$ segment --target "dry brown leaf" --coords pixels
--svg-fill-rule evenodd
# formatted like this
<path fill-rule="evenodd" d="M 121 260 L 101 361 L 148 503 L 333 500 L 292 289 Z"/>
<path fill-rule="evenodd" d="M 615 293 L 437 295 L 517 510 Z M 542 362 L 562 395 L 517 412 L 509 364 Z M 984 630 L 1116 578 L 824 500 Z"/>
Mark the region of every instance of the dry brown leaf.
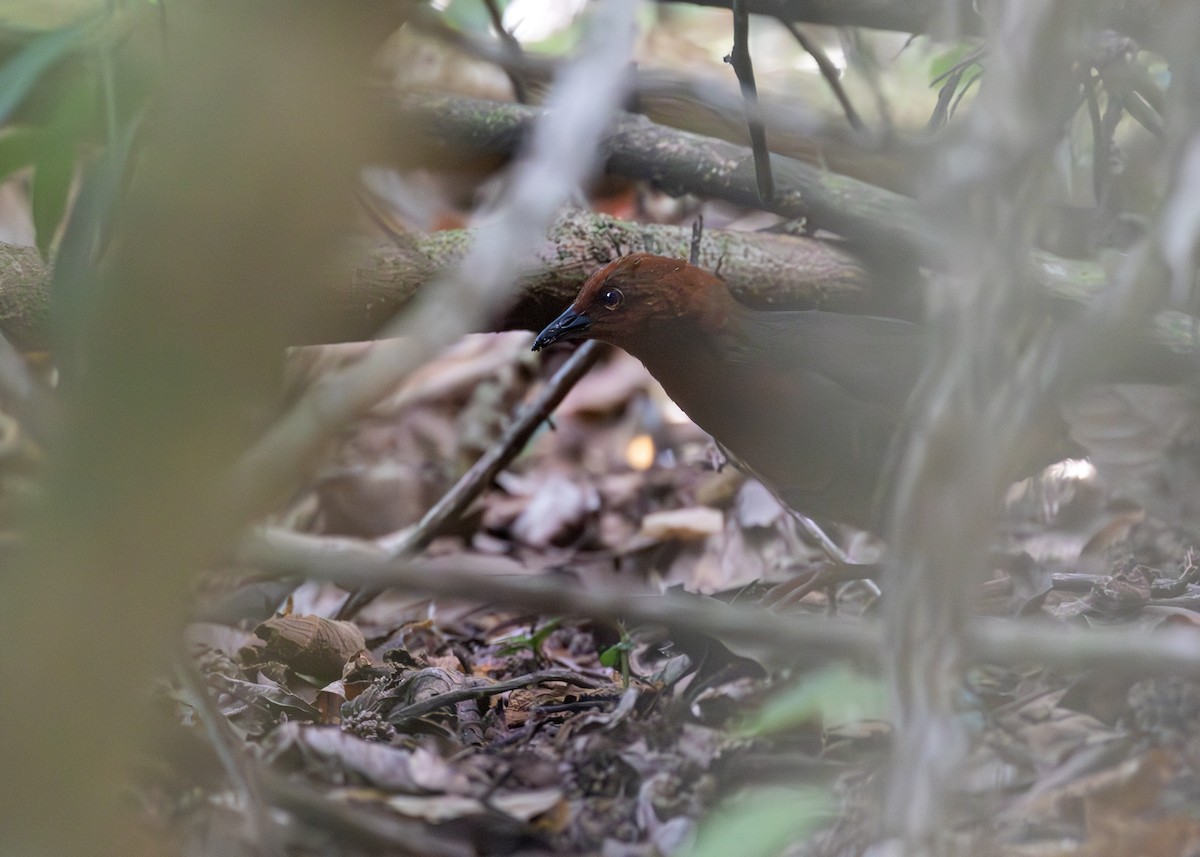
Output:
<path fill-rule="evenodd" d="M 724 514 L 718 510 L 707 507 L 691 507 L 652 513 L 644 517 L 639 535 L 643 537 L 661 541 L 676 539 L 688 541 L 704 539 L 721 533 L 724 528 Z"/>
<path fill-rule="evenodd" d="M 624 408 L 633 396 L 657 384 L 639 361 L 624 352 L 615 352 L 607 363 L 594 369 L 578 382 L 556 410 L 558 416 L 602 416 L 616 412 Z"/>
<path fill-rule="evenodd" d="M 1173 814 L 1162 810 L 1164 791 L 1177 772 L 1177 765 L 1169 753 L 1159 750 L 1126 762 L 1093 783 L 1083 803 L 1088 837 L 1088 853 L 1100 857 L 1126 857 L 1133 854 L 1142 857 L 1177 857 L 1196 854 L 1200 844 L 1200 822 L 1190 816 L 1184 807 Z"/>
<path fill-rule="evenodd" d="M 566 544 L 576 535 L 586 516 L 599 509 L 599 496 L 595 489 L 589 486 L 582 486 L 564 476 L 552 474 L 540 483 L 525 507 L 511 525 L 512 534 L 525 544 L 534 547 L 546 547 L 553 544 Z"/>
<path fill-rule="evenodd" d="M 354 623 L 327 619 L 318 615 L 272 617 L 255 628 L 255 634 L 266 643 L 260 657 L 286 664 L 299 673 L 313 676 L 325 682 L 341 678 L 345 665 L 367 646 L 362 632 Z"/>
<path fill-rule="evenodd" d="M 523 821 L 529 821 L 555 808 L 562 799 L 561 789 L 549 788 L 532 791 L 498 791 L 490 793 L 486 804 L 479 799 L 449 795 L 424 797 L 398 796 L 388 798 L 385 802 L 392 809 L 406 816 L 421 818 L 434 823 L 454 820 L 477 814 L 485 814 L 498 811 Z"/>
<path fill-rule="evenodd" d="M 736 496 L 734 509 L 737 521 L 741 526 L 763 528 L 772 526 L 785 515 L 786 511 L 776 498 L 758 480 L 747 480 L 741 486 Z"/>

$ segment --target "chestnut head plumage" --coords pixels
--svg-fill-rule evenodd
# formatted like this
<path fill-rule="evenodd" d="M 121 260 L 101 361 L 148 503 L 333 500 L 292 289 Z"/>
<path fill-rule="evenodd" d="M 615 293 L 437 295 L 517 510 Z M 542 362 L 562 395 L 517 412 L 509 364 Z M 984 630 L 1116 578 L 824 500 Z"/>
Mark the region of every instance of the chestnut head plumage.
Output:
<path fill-rule="evenodd" d="M 627 345 L 650 330 L 662 335 L 719 320 L 731 298 L 722 280 L 702 269 L 681 261 L 645 253 L 638 253 L 620 258 L 606 265 L 588 278 L 573 303 L 538 335 L 532 348 L 536 351 L 559 341 L 588 338 L 601 340 L 632 351 Z"/>

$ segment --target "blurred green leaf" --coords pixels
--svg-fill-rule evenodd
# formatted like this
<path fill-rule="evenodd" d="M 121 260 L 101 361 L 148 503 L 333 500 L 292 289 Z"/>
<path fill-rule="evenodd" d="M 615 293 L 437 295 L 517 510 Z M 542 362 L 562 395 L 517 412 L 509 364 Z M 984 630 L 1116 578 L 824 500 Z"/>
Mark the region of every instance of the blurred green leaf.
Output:
<path fill-rule="evenodd" d="M 542 647 L 548 637 L 561 626 L 563 620 L 560 616 L 549 620 L 539 628 L 528 634 L 516 635 L 504 641 L 500 648 L 500 653 L 508 655 L 527 650 L 540 656 Z"/>
<path fill-rule="evenodd" d="M 977 49 L 974 45 L 963 43 L 951 47 L 939 53 L 932 58 L 929 69 L 930 79 L 935 81 L 945 75 L 972 52 Z"/>
<path fill-rule="evenodd" d="M 489 32 L 491 25 L 491 18 L 485 5 L 481 0 L 452 0 L 442 13 L 444 20 L 459 29 L 469 32 L 483 35 Z M 502 11 L 508 4 L 507 0 L 502 0 L 497 4 Z"/>
<path fill-rule="evenodd" d="M 35 154 L 31 202 L 37 247 L 44 257 L 49 259 L 51 246 L 65 214 L 78 161 L 81 141 L 94 132 L 98 111 L 96 84 L 91 77 L 80 75 L 62 89 L 53 109 L 51 121 L 40 133 L 39 145 Z"/>
<path fill-rule="evenodd" d="M 695 845 L 688 851 L 682 852 L 688 857 L 772 857 L 780 853 L 791 844 L 802 840 L 833 817 L 833 801 L 826 791 L 814 788 L 785 789 L 781 788 L 765 788 L 746 792 L 722 805 L 701 827 Z"/>
<path fill-rule="evenodd" d="M 111 224 L 113 210 L 122 191 L 141 121 L 138 114 L 122 129 L 114 145 L 106 148 L 100 158 L 83 169 L 80 185 L 55 256 L 51 285 L 51 309 L 59 340 L 60 365 L 69 366 L 73 351 L 84 339 L 81 334 L 93 296 L 94 277 L 97 260 L 103 253 Z"/>
<path fill-rule="evenodd" d="M 630 648 L 629 644 L 621 643 L 617 643 L 601 651 L 599 655 L 599 661 L 601 665 L 610 668 L 616 668 L 620 666 L 623 658 Z"/>
<path fill-rule="evenodd" d="M 52 144 L 43 147 L 35 163 L 35 170 L 32 184 L 31 205 L 37 247 L 44 258 L 49 258 L 50 246 L 57 232 L 65 211 L 75 170 L 75 147 L 59 139 Z"/>
<path fill-rule="evenodd" d="M 11 128 L 0 135 L 0 181 L 6 180 L 14 173 L 35 163 L 37 155 L 43 144 L 43 135 L 40 130 L 28 128 Z"/>
<path fill-rule="evenodd" d="M 882 719 L 888 715 L 887 694 L 882 682 L 844 667 L 832 667 L 806 675 L 796 683 L 771 698 L 754 717 L 745 723 L 740 731 L 745 735 L 759 736 L 791 730 L 814 722 L 836 725 L 863 720 Z"/>
<path fill-rule="evenodd" d="M 85 16 L 102 11 L 111 0 L 5 0 L 0 6 L 0 26 L 10 29 L 33 30 L 47 30 L 64 26 Z"/>
<path fill-rule="evenodd" d="M 0 69 L 0 123 L 5 122 L 24 99 L 43 73 L 76 46 L 90 29 L 84 23 L 50 31 L 36 37 Z"/>

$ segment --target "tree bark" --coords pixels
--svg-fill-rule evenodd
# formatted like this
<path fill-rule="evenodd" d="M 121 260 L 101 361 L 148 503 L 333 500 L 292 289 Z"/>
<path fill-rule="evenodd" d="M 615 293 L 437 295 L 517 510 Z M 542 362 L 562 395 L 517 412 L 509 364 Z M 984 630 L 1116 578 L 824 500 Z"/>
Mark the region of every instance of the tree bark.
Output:
<path fill-rule="evenodd" d="M 911 33 L 928 33 L 946 26 L 948 14 L 957 14 L 958 28 L 963 34 L 977 34 L 980 30 L 980 19 L 970 0 L 957 0 L 953 3 L 947 3 L 943 0 L 743 0 L 744 7 L 751 13 L 804 23 L 838 26 L 853 26 Z M 732 0 L 685 0 L 696 5 L 730 8 Z"/>
<path fill-rule="evenodd" d="M 981 35 L 983 22 L 973 0 L 954 0 L 948 3 L 943 0 L 743 0 L 743 6 L 751 13 L 800 23 L 858 27 L 916 34 L 929 34 L 945 38 Z M 1128 2 L 1124 0 L 1095 2 L 1090 14 L 1105 27 L 1130 36 L 1149 47 L 1160 47 L 1164 37 L 1161 26 L 1164 11 L 1169 11 L 1170 4 L 1155 2 Z M 691 4 L 730 9 L 732 0 L 658 0 L 662 3 L 686 2 Z"/>
<path fill-rule="evenodd" d="M 825 229 L 855 242 L 856 250 L 878 259 L 914 259 L 929 247 L 921 227 L 923 219 L 916 203 L 907 197 L 780 155 L 771 155 L 776 192 L 770 201 L 759 199 L 753 156 L 748 147 L 658 125 L 643 117 L 627 114 L 617 120 L 604 145 L 608 173 L 651 181 L 674 195 L 691 194 L 772 212 L 789 219 L 804 219 L 809 230 Z M 514 154 L 542 111 L 536 107 L 420 93 L 394 101 L 396 136 L 405 143 L 398 157 L 419 158 L 422 165 L 475 163 L 488 157 Z"/>
<path fill-rule="evenodd" d="M 718 271 L 738 297 L 753 305 L 885 313 L 891 302 L 881 299 L 878 271 L 874 281 L 846 244 L 776 234 L 707 230 L 700 263 Z M 471 240 L 470 230 L 449 230 L 395 242 L 377 238 L 359 240 L 344 253 L 344 264 L 327 276 L 320 309 L 297 344 L 368 339 L 435 274 L 460 260 Z M 506 317 L 494 320 L 493 328 L 539 328 L 561 312 L 590 272 L 616 256 L 641 250 L 687 258 L 691 229 L 622 221 L 603 215 L 569 212 L 560 217 L 520 287 L 520 297 Z M 658 180 L 672 190 L 758 206 L 749 148 L 660 126 L 632 115 L 618 123 L 608 142 L 610 172 Z M 849 178 L 833 175 L 789 158 L 779 158 L 775 210 L 786 216 L 805 217 L 834 230 L 840 226 L 861 238 L 907 243 L 916 236 L 921 215 L 912 199 Z M 395 122 L 412 140 L 415 115 L 434 124 L 421 132 L 425 158 L 440 164 L 448 158 L 511 157 L 540 112 L 538 108 L 442 96 L 414 96 L 396 107 Z M 46 347 L 50 275 L 34 248 L 0 244 L 0 329 L 22 348 Z M 1105 284 L 1105 271 L 1096 263 L 1064 259 L 1039 250 L 1029 261 L 1032 275 L 1052 301 L 1075 307 L 1085 302 Z M 1157 318 L 1155 341 L 1187 354 L 1197 350 L 1189 330 L 1192 320 L 1177 313 L 1164 313 Z"/>
<path fill-rule="evenodd" d="M 708 230 L 704 236 L 700 264 L 719 271 L 739 298 L 752 305 L 866 311 L 871 305 L 868 275 L 850 253 L 834 242 L 775 234 Z M 450 230 L 415 236 L 408 243 L 376 238 L 359 238 L 345 249 L 342 264 L 327 277 L 321 305 L 296 345 L 369 339 L 428 282 L 460 261 L 473 239 L 470 230 Z M 691 227 L 636 224 L 597 214 L 570 211 L 559 218 L 520 287 L 520 297 L 505 317 L 494 320 L 494 329 L 538 329 L 559 314 L 593 270 L 619 255 L 642 251 L 687 258 Z M 34 248 L 0 244 L 0 329 L 25 349 L 48 345 L 49 272 Z"/>

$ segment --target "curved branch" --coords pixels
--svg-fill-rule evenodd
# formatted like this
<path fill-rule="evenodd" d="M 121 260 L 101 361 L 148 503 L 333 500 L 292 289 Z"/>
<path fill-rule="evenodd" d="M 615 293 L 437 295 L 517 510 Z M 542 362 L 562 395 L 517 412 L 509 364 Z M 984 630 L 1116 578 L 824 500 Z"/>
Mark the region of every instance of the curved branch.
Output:
<path fill-rule="evenodd" d="M 359 239 L 345 250 L 345 263 L 328 277 L 326 291 L 299 344 L 369 339 L 439 273 L 452 268 L 461 261 L 474 236 L 470 230 L 452 230 L 414 236 L 403 249 L 387 239 Z M 740 298 L 751 304 L 863 311 L 870 307 L 868 276 L 858 263 L 835 243 L 775 234 L 705 230 L 699 264 L 719 271 Z M 491 327 L 538 329 L 550 321 L 571 301 L 588 275 L 603 263 L 626 253 L 645 251 L 687 258 L 691 228 L 631 223 L 607 216 L 575 211 L 560 215 L 549 232 L 532 271 L 521 279 L 519 297 L 504 318 L 492 320 Z M 27 350 L 47 345 L 48 272 L 35 248 L 0 244 L 0 328 Z"/>
<path fill-rule="evenodd" d="M 663 127 L 639 116 L 620 114 L 605 142 L 608 172 L 653 181 L 672 194 L 694 193 L 752 208 L 762 208 L 788 218 L 807 220 L 810 227 L 826 229 L 854 240 L 861 248 L 891 259 L 933 254 L 922 231 L 920 213 L 914 200 L 847 177 L 833 174 L 797 160 L 775 154 L 770 157 L 776 193 L 765 205 L 759 198 L 753 153 L 748 148 L 705 136 Z M 415 149 L 424 162 L 446 163 L 450 159 L 475 160 L 482 156 L 512 154 L 542 111 L 533 107 L 439 95 L 414 94 L 395 101 L 397 135 L 403 135 L 409 159 Z"/>
<path fill-rule="evenodd" d="M 740 0 L 748 12 L 801 23 L 858 27 L 917 34 L 930 34 L 947 38 L 982 34 L 982 18 L 971 0 L 836 0 Z M 1098 26 L 1121 32 L 1152 48 L 1164 41 L 1164 17 L 1157 3 L 1130 3 L 1123 0 L 1093 3 L 1089 13 Z M 730 9 L 734 0 L 659 0 L 660 3 L 686 2 L 696 5 Z"/>
<path fill-rule="evenodd" d="M 742 4 L 748 12 L 796 22 L 837 26 L 851 26 L 911 33 L 924 33 L 948 30 L 951 25 L 961 34 L 976 34 L 980 32 L 980 19 L 970 0 L 954 0 L 950 3 L 940 0 L 742 0 Z M 730 9 L 733 0 L 660 0 L 660 2 L 688 2 L 696 5 Z"/>
<path fill-rule="evenodd" d="M 718 271 L 741 301 L 760 307 L 815 308 L 851 312 L 879 312 L 867 271 L 838 243 L 771 233 L 704 230 L 699 265 Z M 298 345 L 369 339 L 434 276 L 459 262 L 473 238 L 470 230 L 451 230 L 416 236 L 404 249 L 385 239 L 361 238 L 346 249 L 346 264 L 330 275 L 318 309 Z M 688 258 L 691 228 L 627 222 L 605 215 L 575 211 L 562 214 L 552 226 L 533 269 L 520 280 L 518 298 L 504 317 L 492 321 L 491 329 L 541 329 L 570 302 L 590 272 L 619 255 L 643 251 Z M 48 345 L 49 273 L 35 248 L 0 243 L 0 329 L 19 347 L 30 350 Z M 1063 259 L 1038 250 L 1030 261 L 1034 278 L 1051 301 L 1071 308 L 1085 305 L 1105 285 L 1105 270 L 1096 263 Z M 1200 322 L 1177 311 L 1158 314 L 1151 336 L 1153 343 L 1185 355 L 1198 351 L 1194 331 Z"/>

